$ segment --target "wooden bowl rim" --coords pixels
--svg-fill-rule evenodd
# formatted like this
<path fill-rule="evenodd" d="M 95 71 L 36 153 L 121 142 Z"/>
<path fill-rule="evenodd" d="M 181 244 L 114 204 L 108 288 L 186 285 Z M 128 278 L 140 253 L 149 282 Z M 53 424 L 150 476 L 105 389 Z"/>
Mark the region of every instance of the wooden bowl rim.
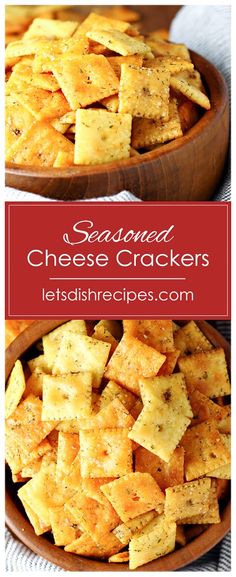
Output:
<path fill-rule="evenodd" d="M 136 157 L 136 156 L 126 159 L 109 163 L 60 169 L 56 168 L 32 168 L 21 165 L 15 165 L 11 163 L 6 163 L 6 175 L 37 177 L 44 179 L 52 178 L 63 179 L 86 176 L 92 177 L 107 173 L 112 173 L 118 170 L 121 171 L 139 165 L 148 163 L 163 156 L 182 149 L 185 146 L 202 137 L 203 131 L 209 127 L 214 119 L 221 115 L 228 103 L 228 89 L 224 77 L 214 65 L 202 56 L 190 49 L 190 54 L 196 69 L 200 69 L 200 73 L 207 88 L 211 93 L 211 87 L 213 82 L 213 89 L 211 95 L 211 102 L 212 106 L 210 110 L 204 112 L 202 116 L 193 127 L 188 130 L 183 136 L 172 141 L 159 148 Z M 215 105 L 215 99 L 217 99 L 217 108 Z M 217 84 L 217 91 L 215 87 Z"/>
<path fill-rule="evenodd" d="M 33 552 L 64 569 L 71 571 L 118 571 L 122 568 L 122 572 L 129 571 L 128 563 L 119 564 L 87 558 L 66 552 L 45 539 L 44 536 L 37 536 L 28 520 L 18 508 L 6 488 L 6 525 L 13 534 Z M 212 525 L 187 545 L 165 556 L 136 569 L 136 571 L 170 571 L 179 569 L 197 560 L 219 543 L 231 528 L 231 506 L 230 499 L 223 511 L 221 523 Z M 6 381 L 17 358 L 21 356 L 36 342 L 44 335 L 71 319 L 47 320 L 34 322 L 21 333 L 9 346 L 6 351 Z M 206 321 L 195 321 L 215 346 L 217 344 L 224 348 L 228 364 L 230 359 L 230 344 L 215 328 Z"/>

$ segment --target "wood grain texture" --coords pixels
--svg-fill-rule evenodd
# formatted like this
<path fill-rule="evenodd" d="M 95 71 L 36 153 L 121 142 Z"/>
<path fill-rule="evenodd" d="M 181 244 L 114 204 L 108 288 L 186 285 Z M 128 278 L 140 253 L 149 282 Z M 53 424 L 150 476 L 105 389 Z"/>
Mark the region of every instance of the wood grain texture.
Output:
<path fill-rule="evenodd" d="M 120 571 L 124 572 L 129 571 L 128 565 L 111 563 L 88 559 L 69 553 L 55 546 L 47 535 L 37 537 L 25 514 L 20 502 L 17 498 L 17 487 L 12 481 L 7 466 L 6 479 L 6 523 L 11 532 L 34 552 L 67 571 Z M 230 528 L 231 507 L 228 499 L 221 512 L 221 523 L 211 526 L 184 547 L 164 557 L 149 563 L 143 567 L 139 567 L 136 571 L 171 571 L 179 569 L 193 562 L 217 544 L 226 535 Z M 45 334 L 67 321 L 47 320 L 35 322 L 16 338 L 6 351 L 6 380 L 16 360 L 22 355 Z M 205 321 L 196 321 L 199 327 L 213 344 L 224 348 L 228 364 L 230 361 L 230 344 L 212 326 Z"/>
<path fill-rule="evenodd" d="M 8 164 L 6 168 L 6 185 L 55 199 L 66 200 L 89 199 L 94 197 L 111 195 L 127 189 L 143 200 L 182 201 L 206 200 L 210 198 L 217 188 L 223 175 L 228 148 L 229 134 L 229 108 L 227 87 L 222 76 L 214 66 L 202 57 L 191 51 L 192 58 L 196 68 L 200 71 L 209 95 L 212 106 L 211 110 L 204 112 L 202 118 L 184 136 L 169 143 L 158 149 L 130 159 L 102 165 L 74 167 L 66 169 L 39 169 L 13 166 Z"/>

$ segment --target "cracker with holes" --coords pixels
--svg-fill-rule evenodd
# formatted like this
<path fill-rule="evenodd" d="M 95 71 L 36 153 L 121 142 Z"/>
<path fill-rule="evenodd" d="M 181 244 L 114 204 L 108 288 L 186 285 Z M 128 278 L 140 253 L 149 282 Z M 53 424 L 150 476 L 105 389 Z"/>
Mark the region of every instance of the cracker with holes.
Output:
<path fill-rule="evenodd" d="M 138 396 L 140 392 L 139 385 L 139 379 L 141 375 L 144 377 L 152 377 L 157 374 L 165 360 L 165 356 L 142 342 L 131 335 L 124 334 L 115 352 L 109 362 L 106 369 L 105 376 L 110 379 L 114 380 Z"/>
<path fill-rule="evenodd" d="M 124 320 L 123 322 L 124 332 L 137 338 L 147 345 L 152 347 L 158 351 L 164 354 L 174 350 L 173 332 L 172 321 L 166 320 Z"/>
<path fill-rule="evenodd" d="M 76 110 L 89 105 L 102 99 L 117 93 L 119 86 L 119 82 L 112 68 L 106 58 L 102 55 L 89 54 L 76 57 L 75 59 L 70 59 L 63 57 L 52 66 L 52 71 L 56 78 L 60 87 L 68 102 L 72 110 Z"/>
<path fill-rule="evenodd" d="M 195 321 L 190 321 L 185 325 L 177 330 L 174 335 L 174 339 L 175 347 L 180 350 L 181 356 L 204 351 L 209 351 L 213 349 L 213 345 L 211 343 L 202 332 L 198 326 Z"/>
<path fill-rule="evenodd" d="M 205 478 L 188 483 L 186 483 L 172 487 L 166 489 L 166 496 L 164 512 L 167 518 L 173 521 L 178 522 L 187 517 L 206 513 L 208 511 L 210 503 L 210 496 L 211 482 Z"/>
<path fill-rule="evenodd" d="M 110 344 L 92 338 L 88 336 L 71 333 L 68 333 L 63 336 L 53 368 L 53 375 L 61 375 L 69 373 L 87 372 L 87 371 L 92 373 L 92 385 L 95 389 L 99 387 L 104 372 L 110 349 Z"/>
<path fill-rule="evenodd" d="M 92 394 L 92 381 L 93 377 L 92 373 L 88 371 L 78 372 L 74 374 L 70 373 L 63 375 L 45 375 L 43 379 L 43 400 L 42 419 L 43 421 L 52 420 L 60 421 L 86 417 L 91 414 Z"/>
<path fill-rule="evenodd" d="M 209 474 L 216 469 L 230 463 L 230 453 L 223 440 L 213 421 L 206 421 L 191 428 L 186 431 L 184 436 L 181 441 L 181 446 L 183 446 L 185 451 L 185 472 L 186 480 L 189 481 L 197 477 Z"/>
<path fill-rule="evenodd" d="M 221 347 L 210 351 L 196 353 L 189 356 L 179 358 L 178 363 L 179 369 L 185 376 L 187 387 L 190 393 L 196 389 L 206 396 L 213 398 L 230 394 L 230 385 L 227 367 L 224 350 Z"/>
<path fill-rule="evenodd" d="M 152 520 L 139 534 L 133 536 L 129 545 L 129 565 L 130 569 L 135 569 L 141 565 L 142 565 L 169 553 L 174 550 L 175 546 L 176 532 L 176 523 L 168 519 L 163 515 L 159 515 Z"/>
<path fill-rule="evenodd" d="M 151 379 L 140 379 L 139 382 L 144 408 L 129 434 L 129 438 L 135 441 L 165 461 L 168 462 L 190 423 L 192 412 L 190 404 L 188 399 L 184 377 L 179 372 L 168 377 L 158 377 Z"/>
<path fill-rule="evenodd" d="M 122 32 L 118 30 L 112 29 L 104 29 L 102 30 L 93 30 L 86 33 L 86 35 L 88 38 L 105 46 L 110 50 L 118 53 L 123 56 L 135 55 L 139 54 L 146 58 L 153 58 L 152 52 L 149 46 L 143 42 Z"/>
<path fill-rule="evenodd" d="M 168 487 L 181 484 L 184 482 L 184 451 L 183 447 L 177 447 L 173 453 L 168 463 L 167 463 L 143 447 L 139 447 L 135 452 L 135 471 L 150 473 L 156 481 L 160 488 L 164 491 Z"/>
<path fill-rule="evenodd" d="M 110 502 L 118 514 L 120 518 L 124 523 L 131 519 L 154 509 L 158 512 L 161 513 L 163 509 L 164 499 L 164 495 L 163 493 L 151 475 L 147 473 L 134 472 L 124 476 L 101 487 L 102 491 Z"/>
<path fill-rule="evenodd" d="M 43 348 L 46 361 L 48 366 L 51 370 L 55 361 L 55 360 L 61 340 L 65 334 L 70 333 L 68 334 L 74 333 L 78 335 L 87 335 L 86 325 L 84 320 L 73 320 L 63 324 L 52 331 L 43 337 Z"/>
<path fill-rule="evenodd" d="M 209 506 L 208 510 L 204 513 L 200 513 L 196 515 L 191 516 L 182 518 L 181 523 L 186 524 L 211 524 L 215 524 L 220 522 L 219 504 L 217 494 L 217 486 L 216 481 L 212 478 L 209 497 Z"/>
<path fill-rule="evenodd" d="M 42 422 L 41 418 L 42 412 L 42 403 L 40 399 L 31 395 L 22 401 L 6 421 L 6 459 L 13 473 L 18 473 L 27 462 L 34 460 L 33 451 L 36 450 L 36 455 L 40 444 L 55 426 L 55 423 L 50 422 Z"/>
<path fill-rule="evenodd" d="M 17 407 L 24 393 L 26 385 L 25 380 L 24 372 L 23 370 L 21 361 L 17 360 L 11 372 L 10 376 L 8 380 L 7 387 L 5 395 L 5 418 L 10 417 Z"/>
<path fill-rule="evenodd" d="M 76 117 L 75 150 L 75 164 L 83 164 L 87 165 L 94 164 L 101 164 L 107 162 L 129 158 L 130 154 L 131 126 L 132 122 L 132 118 L 130 114 L 122 114 L 109 112 L 105 110 L 77 110 Z"/>
<path fill-rule="evenodd" d="M 40 121 L 42 122 L 35 122 L 27 129 L 10 149 L 7 154 L 7 160 L 12 163 L 21 165 L 40 166 L 48 167 L 53 164 L 60 149 L 68 153 L 74 154 L 74 145 L 65 137 L 53 128 L 50 124 Z"/>
<path fill-rule="evenodd" d="M 132 65 L 121 64 L 121 74 L 119 92 L 119 112 L 124 113 L 129 113 L 134 117 L 168 120 L 169 112 L 169 94 L 170 76 L 169 72 L 160 72 L 155 69 L 143 68 L 139 68 Z"/>
<path fill-rule="evenodd" d="M 178 138 L 183 135 L 176 99 L 170 97 L 169 106 L 169 119 L 165 121 L 161 120 L 142 118 L 133 118 L 131 143 L 134 148 L 144 148 L 153 145 L 163 144 L 164 143 L 172 140 Z"/>
<path fill-rule="evenodd" d="M 81 474 L 82 478 L 119 477 L 132 471 L 132 444 L 128 436 L 129 429 L 101 429 L 99 436 L 97 430 L 80 431 L 81 463 Z"/>

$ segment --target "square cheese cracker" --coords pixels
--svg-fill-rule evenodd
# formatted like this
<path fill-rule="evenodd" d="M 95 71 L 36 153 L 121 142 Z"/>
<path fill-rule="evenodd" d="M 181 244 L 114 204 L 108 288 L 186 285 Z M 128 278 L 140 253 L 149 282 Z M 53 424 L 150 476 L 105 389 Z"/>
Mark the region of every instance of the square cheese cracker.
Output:
<path fill-rule="evenodd" d="M 164 512 L 167 518 L 173 521 L 178 522 L 187 517 L 191 517 L 193 515 L 203 514 L 208 511 L 210 502 L 210 494 L 211 482 L 205 478 L 188 483 L 186 483 L 172 487 L 166 489 L 166 496 Z"/>
<path fill-rule="evenodd" d="M 92 386 L 98 388 L 101 382 L 108 357 L 110 349 L 110 344 L 99 341 L 88 336 L 71 333 L 65 333 L 60 344 L 53 368 L 53 375 L 61 375 L 69 373 L 76 373 L 82 371 L 88 371 L 92 373 Z"/>
<path fill-rule="evenodd" d="M 209 499 L 209 506 L 208 510 L 204 513 L 203 512 L 196 515 L 190 515 L 192 516 L 182 518 L 181 523 L 185 525 L 192 524 L 190 525 L 197 524 L 211 524 L 220 523 L 219 504 L 217 494 L 217 484 L 215 479 L 212 479 L 211 483 Z M 205 479 L 200 480 L 204 481 Z"/>
<path fill-rule="evenodd" d="M 166 377 L 158 377 L 151 379 L 140 379 L 139 382 L 144 408 L 129 434 L 129 438 L 135 441 L 165 461 L 168 462 L 187 428 L 190 423 L 192 412 L 188 398 L 184 378 L 180 372 Z"/>
<path fill-rule="evenodd" d="M 227 367 L 224 350 L 221 347 L 210 351 L 199 352 L 188 356 L 179 358 L 178 363 L 179 368 L 185 376 L 187 387 L 190 393 L 196 389 L 206 396 L 213 398 L 230 394 L 230 385 Z"/>
<path fill-rule="evenodd" d="M 143 343 L 138 339 L 128 334 L 124 334 L 115 352 L 109 362 L 106 369 L 105 376 L 110 379 L 114 380 L 132 392 L 139 395 L 139 379 L 141 376 L 146 377 L 152 377 L 157 374 L 166 357 L 154 349 Z"/>
<path fill-rule="evenodd" d="M 122 114 L 109 112 L 105 110 L 97 110 L 87 109 L 85 110 L 77 110 L 76 117 L 75 154 L 75 164 L 83 164 L 87 165 L 104 163 L 122 159 L 129 158 L 130 154 L 131 126 L 132 122 L 132 118 L 130 114 Z"/>
<path fill-rule="evenodd" d="M 98 436 L 98 430 L 80 431 L 81 471 L 82 478 L 119 477 L 132 471 L 132 444 L 128 437 L 128 433 L 129 429 L 101 429 Z"/>
<path fill-rule="evenodd" d="M 160 72 L 155 69 L 141 68 L 125 63 L 121 65 L 121 74 L 119 92 L 119 112 L 124 113 L 129 113 L 134 117 L 150 118 L 168 120 L 169 112 L 169 90 L 170 76 L 169 72 Z"/>
<path fill-rule="evenodd" d="M 43 381 L 43 399 L 42 420 L 54 420 L 59 421 L 85 417 L 91 414 L 92 396 L 92 380 L 93 376 L 91 372 L 88 371 L 56 376 L 54 375 L 45 375 Z"/>
<path fill-rule="evenodd" d="M 79 56 L 73 59 L 69 59 L 65 56 L 60 58 L 52 67 L 52 71 L 56 78 L 61 89 L 70 105 L 72 110 L 76 110 L 82 108 L 100 100 L 103 98 L 108 97 L 118 92 L 119 82 L 112 67 L 103 55 L 98 55 L 90 54 Z"/>
<path fill-rule="evenodd" d="M 201 476 L 209 474 L 216 469 L 230 463 L 230 453 L 224 442 L 220 433 L 216 428 L 214 421 L 206 421 L 191 428 L 186 431 L 184 436 L 181 441 L 181 446 L 183 446 L 185 451 L 185 476 L 187 481 L 190 481 Z"/>
<path fill-rule="evenodd" d="M 118 30 L 112 29 L 104 29 L 102 30 L 94 30 L 87 32 L 86 36 L 90 39 L 94 41 L 102 44 L 110 50 L 122 55 L 122 56 L 135 55 L 139 54 L 145 56 L 145 58 L 153 58 L 151 50 L 149 46 L 143 42 L 132 37 Z"/>
<path fill-rule="evenodd" d="M 101 487 L 102 492 L 104 493 L 109 500 L 121 519 L 124 523 L 131 519 L 154 509 L 158 512 L 162 512 L 164 503 L 164 495 L 154 479 L 149 473 L 134 472 L 124 476 Z"/>
<path fill-rule="evenodd" d="M 86 325 L 84 320 L 72 320 L 63 324 L 52 331 L 43 337 L 42 342 L 43 340 L 43 346 L 45 358 L 48 366 L 51 370 L 55 361 L 55 360 L 61 340 L 66 333 L 71 333 L 87 335 Z"/>

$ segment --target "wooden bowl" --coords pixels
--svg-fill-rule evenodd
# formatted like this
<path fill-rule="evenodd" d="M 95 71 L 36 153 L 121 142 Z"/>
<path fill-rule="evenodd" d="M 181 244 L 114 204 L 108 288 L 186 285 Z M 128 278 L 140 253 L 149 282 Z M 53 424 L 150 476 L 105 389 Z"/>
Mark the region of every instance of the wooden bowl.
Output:
<path fill-rule="evenodd" d="M 181 201 L 208 200 L 216 190 L 223 174 L 228 147 L 229 131 L 229 109 L 227 88 L 223 77 L 213 65 L 198 54 L 191 52 L 191 57 L 196 68 L 201 74 L 210 98 L 212 106 L 211 110 L 205 112 L 201 118 L 184 136 L 150 152 L 125 160 L 101 165 L 76 167 L 65 169 L 45 169 L 6 165 L 6 185 L 55 199 L 66 200 L 87 199 L 100 196 L 108 196 L 124 190 L 130 191 L 142 200 Z"/>
<path fill-rule="evenodd" d="M 128 564 L 118 564 L 88 559 L 74 554 L 68 553 L 53 544 L 46 535 L 37 536 L 27 518 L 20 501 L 17 497 L 17 486 L 12 482 L 9 469 L 7 466 L 6 481 L 6 525 L 13 533 L 19 539 L 34 552 L 67 571 L 129 571 Z M 226 534 L 230 528 L 230 503 L 228 499 L 221 512 L 221 523 L 211 526 L 187 545 L 164 557 L 149 563 L 143 567 L 139 567 L 136 571 L 172 571 L 181 568 L 199 558 L 217 544 Z M 49 320 L 47 321 L 37 321 L 30 326 L 13 341 L 6 351 L 6 380 L 17 359 L 23 355 L 39 339 L 48 332 L 60 325 L 62 321 Z M 204 321 L 198 321 L 198 325 L 214 346 L 224 347 L 228 366 L 230 362 L 230 345 L 211 325 Z"/>

